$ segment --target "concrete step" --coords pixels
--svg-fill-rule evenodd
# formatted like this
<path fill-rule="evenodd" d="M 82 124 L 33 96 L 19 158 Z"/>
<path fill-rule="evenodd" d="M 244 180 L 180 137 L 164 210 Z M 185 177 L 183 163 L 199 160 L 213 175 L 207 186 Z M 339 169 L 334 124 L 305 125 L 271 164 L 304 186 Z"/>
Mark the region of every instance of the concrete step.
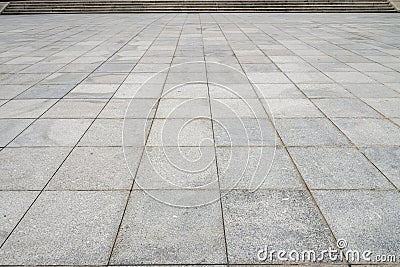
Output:
<path fill-rule="evenodd" d="M 255 1 L 251 0 L 247 1 L 239 0 L 227 1 L 205 0 L 199 1 L 151 0 L 138 1 L 126 0 L 112 0 L 108 1 L 82 0 L 83 1 L 69 0 L 52 1 L 46 0 L 43 1 L 37 0 L 31 1 L 12 1 L 3 12 L 3 14 L 24 14 L 47 13 L 114 13 L 119 12 L 123 13 L 134 12 L 395 12 L 394 7 L 390 4 L 388 0 L 285 0 Z"/>
<path fill-rule="evenodd" d="M 237 7 L 244 6 L 274 6 L 285 5 L 283 6 L 292 5 L 305 5 L 309 6 L 316 5 L 350 5 L 355 6 L 368 5 L 377 5 L 375 6 L 384 5 L 391 5 L 387 2 L 381 2 L 377 3 L 373 2 L 364 2 L 364 1 L 356 4 L 349 2 L 335 2 L 331 3 L 325 2 L 300 3 L 292 3 L 294 2 L 286 3 L 275 2 L 273 3 L 245 3 L 241 4 L 213 3 L 191 3 L 183 4 L 165 3 L 161 6 L 239 6 Z M 105 4 L 93 3 L 86 4 L 78 3 L 72 3 L 64 4 L 60 5 L 55 3 L 49 4 L 42 4 L 38 3 L 32 4 L 25 3 L 27 4 L 18 3 L 20 4 L 10 4 L 10 7 L 16 7 L 20 8 L 27 7 L 34 7 L 57 6 L 117 6 L 160 6 L 160 4 L 152 3 L 143 3 L 121 4 L 109 3 Z"/>

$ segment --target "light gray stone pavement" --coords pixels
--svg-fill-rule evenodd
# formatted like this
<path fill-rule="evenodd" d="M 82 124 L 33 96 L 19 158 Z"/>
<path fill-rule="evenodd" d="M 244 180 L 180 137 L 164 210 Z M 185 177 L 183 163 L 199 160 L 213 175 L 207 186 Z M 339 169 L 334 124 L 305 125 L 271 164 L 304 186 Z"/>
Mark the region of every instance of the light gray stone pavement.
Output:
<path fill-rule="evenodd" d="M 184 265 L 239 266 L 257 264 L 279 265 L 306 264 L 326 266 L 400 264 L 400 17 L 395 14 L 99 14 L 81 15 L 0 16 L 0 265 Z M 331 259 L 322 251 L 342 249 L 344 256 Z M 347 254 L 349 250 L 358 252 L 371 251 L 370 259 Z M 314 250 L 318 259 L 300 257 Z M 286 251 L 286 255 L 277 255 L 278 250 Z"/>

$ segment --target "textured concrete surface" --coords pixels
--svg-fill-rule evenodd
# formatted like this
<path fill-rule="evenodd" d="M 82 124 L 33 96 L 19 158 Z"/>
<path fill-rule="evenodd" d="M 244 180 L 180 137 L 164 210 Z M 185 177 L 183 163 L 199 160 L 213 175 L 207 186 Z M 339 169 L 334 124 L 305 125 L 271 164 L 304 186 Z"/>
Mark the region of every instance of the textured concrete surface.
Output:
<path fill-rule="evenodd" d="M 400 264 L 400 163 L 400 17 L 396 14 L 100 14 L 94 15 L 0 16 L 0 265 L 188 265 L 237 266 L 262 264 L 297 266 L 305 264 L 328 266 Z M 345 256 L 349 253 L 371 251 L 370 259 Z M 337 250 L 340 257 L 330 258 L 322 251 Z M 295 258 L 314 250 L 317 258 Z"/>

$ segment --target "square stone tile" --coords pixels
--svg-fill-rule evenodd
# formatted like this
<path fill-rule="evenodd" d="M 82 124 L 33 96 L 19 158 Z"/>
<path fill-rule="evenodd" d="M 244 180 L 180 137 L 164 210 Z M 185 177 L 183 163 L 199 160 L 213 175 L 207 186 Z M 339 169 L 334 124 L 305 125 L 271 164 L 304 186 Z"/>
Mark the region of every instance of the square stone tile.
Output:
<path fill-rule="evenodd" d="M 73 150 L 51 181 L 46 189 L 51 190 L 109 190 L 130 189 L 133 182 L 133 176 L 130 174 L 122 147 L 78 147 Z M 125 153 L 129 158 L 129 168 L 134 175 L 139 162 L 142 149 L 129 147 Z"/>
<path fill-rule="evenodd" d="M 83 83 L 78 85 L 66 95 L 66 98 L 103 98 L 107 99 L 112 97 L 113 95 L 117 90 L 119 86 L 118 84 L 83 84 Z"/>
<path fill-rule="evenodd" d="M 22 217 L 29 207 L 33 202 L 39 192 L 19 191 L 0 191 L 0 205 L 1 209 L 0 216 L 0 243 L 3 243 Z"/>
<path fill-rule="evenodd" d="M 215 142 L 217 146 L 274 146 L 280 144 L 274 128 L 271 122 L 266 119 L 240 118 L 224 118 L 213 120 L 213 126 Z"/>
<path fill-rule="evenodd" d="M 267 114 L 262 104 L 258 99 L 211 99 L 211 106 L 212 116 L 214 119 L 225 118 L 251 118 L 256 119 L 267 118 Z"/>
<path fill-rule="evenodd" d="M 304 96 L 301 91 L 297 89 L 297 87 L 293 84 L 256 84 L 255 87 L 257 91 L 260 98 L 304 98 Z"/>
<path fill-rule="evenodd" d="M 87 75 L 86 73 L 66 73 L 56 72 L 58 73 L 53 73 L 53 74 L 45 78 L 42 82 L 44 84 L 77 84 L 81 82 Z"/>
<path fill-rule="evenodd" d="M 390 71 L 386 72 L 365 72 L 365 74 L 369 76 L 375 80 L 376 81 L 382 83 L 399 83 L 400 81 L 400 76 L 399 72 L 395 71 Z"/>
<path fill-rule="evenodd" d="M 0 99 L 11 99 L 15 97 L 23 92 L 29 88 L 29 85 L 2 85 L 0 88 Z"/>
<path fill-rule="evenodd" d="M 67 93 L 71 91 L 75 85 L 71 84 L 53 84 L 49 85 L 45 84 L 36 84 L 21 94 L 17 96 L 17 99 L 40 99 L 44 98 L 51 99 L 53 98 L 56 99 L 64 97 Z"/>
<path fill-rule="evenodd" d="M 300 89 L 307 97 L 312 98 L 339 98 L 341 97 L 346 98 L 353 97 L 345 88 L 338 84 L 332 83 L 328 83 L 326 84 L 298 84 L 298 85 Z"/>
<path fill-rule="evenodd" d="M 345 251 L 352 250 L 364 251 L 367 250 L 372 251 L 371 258 L 377 255 L 381 255 L 396 254 L 399 250 L 399 235 L 398 222 L 400 218 L 398 207 L 400 204 L 400 195 L 395 191 L 331 191 L 315 191 L 313 194 L 321 210 L 328 222 L 336 238 L 347 240 L 347 246 Z M 350 262 L 355 263 L 367 262 L 354 260 L 350 258 Z"/>
<path fill-rule="evenodd" d="M 308 119 L 279 119 L 275 120 L 276 127 L 281 137 L 283 142 L 288 146 L 320 146 L 327 145 L 325 146 L 338 145 L 348 145 L 349 143 L 345 136 L 328 120 L 323 118 L 312 118 Z"/>
<path fill-rule="evenodd" d="M 82 84 L 120 84 L 124 81 L 127 76 L 127 73 L 105 73 L 95 72 L 86 77 Z"/>
<path fill-rule="evenodd" d="M 294 83 L 299 84 L 321 83 L 323 84 L 330 83 L 333 81 L 323 73 L 319 72 L 288 72 L 287 74 L 288 76 Z"/>
<path fill-rule="evenodd" d="M 79 140 L 91 123 L 92 120 L 88 119 L 39 119 L 31 125 L 15 139 L 10 144 L 10 146 L 18 147 L 41 146 L 74 146 Z"/>
<path fill-rule="evenodd" d="M 128 192 L 89 192 L 85 191 L 77 192 L 60 191 L 58 192 L 43 192 L 7 241 L 0 250 L 0 264 L 9 265 L 92 265 L 107 264 L 118 228 Z"/>
<path fill-rule="evenodd" d="M 311 189 L 393 189 L 392 185 L 386 179 L 360 152 L 353 148 L 289 148 L 289 152 L 292 156 L 300 172 L 303 176 L 306 182 Z"/>
<path fill-rule="evenodd" d="M 27 73 L 23 70 L 25 69 L 29 69 L 30 64 L 2 64 L 0 67 L 0 73 L 3 74 L 14 74 L 19 72 L 23 73 Z"/>
<path fill-rule="evenodd" d="M 344 83 L 374 83 L 375 81 L 366 75 L 359 72 L 325 72 L 325 74 L 335 82 L 343 84 Z"/>
<path fill-rule="evenodd" d="M 389 97 L 400 97 L 400 94 L 394 90 L 387 86 L 382 84 L 376 83 L 370 83 L 368 84 L 343 84 L 343 87 L 354 95 L 358 97 L 373 98 L 378 97 L 376 98 Z"/>
<path fill-rule="evenodd" d="M 42 60 L 43 59 L 44 59 L 43 57 L 39 57 L 25 56 L 21 56 L 7 62 L 6 64 L 33 64 Z"/>
<path fill-rule="evenodd" d="M 142 63 L 138 63 L 134 68 L 132 72 L 145 72 L 143 73 L 154 71 L 158 72 L 159 71 L 164 71 L 170 67 L 170 64 L 160 64 L 162 63 L 154 64 L 150 64 L 152 63 L 146 64 Z M 182 68 L 180 68 L 180 70 L 185 70 Z M 169 70 L 172 71 L 172 70 L 173 69 Z"/>
<path fill-rule="evenodd" d="M 209 100 L 206 98 L 194 98 L 192 99 L 161 99 L 158 106 L 155 116 L 157 118 L 161 118 L 165 119 L 170 118 L 210 118 L 210 109 Z"/>
<path fill-rule="evenodd" d="M 152 146 L 213 146 L 213 135 L 211 121 L 208 119 L 201 119 L 155 119 L 151 128 L 147 143 L 147 145 Z"/>
<path fill-rule="evenodd" d="M 244 189 L 251 190 L 271 188 L 275 189 L 302 188 L 300 178 L 297 173 L 284 148 L 268 147 L 217 147 L 217 157 L 220 185 L 222 189 Z"/>
<path fill-rule="evenodd" d="M 344 99 L 342 98 L 332 98 L 330 99 L 314 99 L 313 101 L 321 110 L 326 116 L 330 118 L 341 117 L 363 117 L 382 118 L 382 116 L 366 104 L 360 100 L 353 98 Z"/>
<path fill-rule="evenodd" d="M 362 72 L 369 71 L 378 71 L 376 72 L 385 71 L 390 71 L 390 69 L 381 65 L 381 64 L 370 62 L 366 63 L 349 63 L 348 65 L 357 70 Z"/>
<path fill-rule="evenodd" d="M 62 99 L 53 106 L 44 114 L 43 114 L 42 118 L 95 118 L 106 104 L 106 100 L 82 100 Z"/>
<path fill-rule="evenodd" d="M 139 84 L 135 83 L 133 84 L 131 83 L 123 83 L 115 93 L 112 98 L 124 98 L 128 99 L 137 98 L 146 98 L 157 99 L 161 98 L 163 90 L 163 84 L 161 83 L 154 83 L 156 84 L 148 83 Z"/>
<path fill-rule="evenodd" d="M 266 73 L 247 73 L 247 75 L 252 83 L 261 84 L 291 84 L 291 81 L 287 78 L 285 74 L 281 72 L 270 72 Z"/>
<path fill-rule="evenodd" d="M 291 72 L 317 72 L 318 70 L 308 63 L 304 62 L 300 63 L 279 63 L 276 65 L 280 68 L 279 69 L 286 73 Z"/>
<path fill-rule="evenodd" d="M 112 73 L 127 73 L 131 71 L 133 69 L 134 65 L 135 64 L 120 64 L 110 63 L 106 63 L 102 65 L 94 72 Z"/>
<path fill-rule="evenodd" d="M 101 112 L 98 117 L 101 118 L 111 118 L 115 119 L 132 118 L 143 118 L 141 119 L 150 118 L 154 118 L 155 110 L 158 104 L 158 99 L 116 99 L 112 98 L 107 104 Z"/>
<path fill-rule="evenodd" d="M 319 117 L 323 117 L 323 115 L 314 105 L 310 100 L 306 99 L 266 99 L 265 102 L 267 106 L 271 111 L 272 116 L 275 118 L 302 118 Z"/>
<path fill-rule="evenodd" d="M 369 147 L 367 148 L 363 148 L 362 150 L 365 154 L 373 163 L 397 188 L 400 188 L 400 147 Z"/>
<path fill-rule="evenodd" d="M 38 118 L 42 114 L 56 102 L 56 100 L 44 99 L 34 99 L 30 100 L 12 100 L 6 103 L 0 107 L 0 118 Z"/>
<path fill-rule="evenodd" d="M 399 98 L 367 98 L 363 99 L 365 102 L 376 110 L 384 115 L 384 116 L 392 118 L 392 117 L 396 117 L 400 118 L 400 95 Z"/>
<path fill-rule="evenodd" d="M 339 118 L 333 120 L 336 125 L 349 137 L 352 142 L 359 146 L 378 145 L 400 145 L 400 128 L 391 122 L 385 119 L 368 119 L 346 118 Z"/>
<path fill-rule="evenodd" d="M 257 256 L 260 250 L 265 250 L 265 246 L 272 250 L 283 250 L 288 251 L 295 250 L 299 251 L 312 250 L 320 251 L 329 247 L 334 247 L 333 241 L 328 229 L 324 224 L 309 195 L 304 191 L 280 191 L 276 190 L 272 191 L 259 190 L 255 192 L 234 190 L 226 194 L 222 199 L 226 238 L 228 245 L 227 249 L 229 262 L 233 264 L 261 264 Z M 274 262 L 279 263 L 278 259 L 274 258 L 272 261 L 268 259 L 264 262 L 270 263 Z"/>
<path fill-rule="evenodd" d="M 141 191 L 134 191 L 131 197 L 111 259 L 111 264 L 199 264 L 221 264 L 226 263 L 222 217 L 219 201 L 205 206 L 184 208 L 167 205 L 171 202 L 178 201 L 183 198 L 187 198 L 189 205 L 191 200 L 206 199 L 216 197 L 212 191 L 195 191 L 157 190 L 157 192 L 150 191 L 148 195 Z M 153 198 L 152 193 L 168 202 L 164 203 Z"/>
<path fill-rule="evenodd" d="M 206 83 L 200 83 L 194 82 L 196 83 L 191 83 L 179 85 L 173 84 L 166 84 L 164 85 L 164 89 L 162 94 L 162 98 L 182 98 L 189 99 L 204 98 L 208 98 L 208 87 Z"/>
<path fill-rule="evenodd" d="M 79 146 L 143 146 L 145 143 L 145 139 L 149 128 L 151 123 L 145 119 L 98 119 L 94 121 L 94 122 L 82 138 L 78 145 Z"/>
<path fill-rule="evenodd" d="M 135 84 L 142 84 L 140 85 L 147 84 L 164 84 L 166 80 L 167 75 L 167 71 L 161 71 L 163 72 L 159 72 L 153 73 L 155 72 L 141 73 L 130 73 L 126 78 L 124 82 L 124 83 Z"/>
<path fill-rule="evenodd" d="M 181 72 L 169 72 L 167 76 L 166 83 L 169 84 L 181 84 L 195 82 L 206 82 L 207 80 L 206 73 L 204 72 L 196 72 L 192 73 L 188 72 L 183 73 Z"/>
<path fill-rule="evenodd" d="M 69 63 L 69 64 L 65 66 L 58 71 L 66 73 L 82 72 L 85 73 L 89 73 L 95 70 L 99 65 L 100 64 L 92 63 Z M 84 58 L 83 57 L 76 59 L 78 60 L 82 58 Z"/>
<path fill-rule="evenodd" d="M 135 181 L 135 188 L 150 189 L 180 189 L 197 190 L 212 189 L 217 190 L 219 186 L 215 158 L 214 147 L 146 147 Z"/>
<path fill-rule="evenodd" d="M 50 74 L 55 72 L 62 68 L 65 65 L 63 64 L 51 63 L 43 62 L 39 62 L 37 63 L 32 65 L 20 71 L 20 73 L 48 73 Z"/>
<path fill-rule="evenodd" d="M 275 71 L 279 71 L 275 64 L 270 64 L 272 63 L 266 64 L 254 64 L 251 63 L 247 64 L 242 64 L 242 66 L 245 71 L 245 72 L 254 73 L 262 73 Z M 279 66 L 280 68 L 280 65 Z"/>
<path fill-rule="evenodd" d="M 33 122 L 33 119 L 0 119 L 0 147 L 4 147 L 5 146 L 11 141 L 20 133 L 31 123 Z"/>
<path fill-rule="evenodd" d="M 5 148 L 0 151 L 0 161 L 1 165 L 0 178 L 0 188 L 3 190 L 41 190 L 47 183 L 69 153 L 70 148 Z"/>
<path fill-rule="evenodd" d="M 230 83 L 218 84 L 209 83 L 208 85 L 210 97 L 212 99 L 222 99 L 226 98 L 241 99 L 241 98 L 248 99 L 253 99 L 257 98 L 257 95 L 253 87 L 249 82 L 244 82 L 246 83 L 240 83 L 234 84 Z"/>

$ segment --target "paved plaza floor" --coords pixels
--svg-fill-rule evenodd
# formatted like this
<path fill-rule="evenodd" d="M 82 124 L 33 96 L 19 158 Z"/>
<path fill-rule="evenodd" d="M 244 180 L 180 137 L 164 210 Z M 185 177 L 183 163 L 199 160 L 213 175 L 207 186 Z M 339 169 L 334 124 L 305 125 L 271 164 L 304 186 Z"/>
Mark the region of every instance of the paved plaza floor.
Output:
<path fill-rule="evenodd" d="M 0 265 L 211 265 L 292 264 L 339 265 L 400 264 L 400 17 L 396 14 L 94 14 L 90 15 L 56 15 L 0 16 Z"/>

